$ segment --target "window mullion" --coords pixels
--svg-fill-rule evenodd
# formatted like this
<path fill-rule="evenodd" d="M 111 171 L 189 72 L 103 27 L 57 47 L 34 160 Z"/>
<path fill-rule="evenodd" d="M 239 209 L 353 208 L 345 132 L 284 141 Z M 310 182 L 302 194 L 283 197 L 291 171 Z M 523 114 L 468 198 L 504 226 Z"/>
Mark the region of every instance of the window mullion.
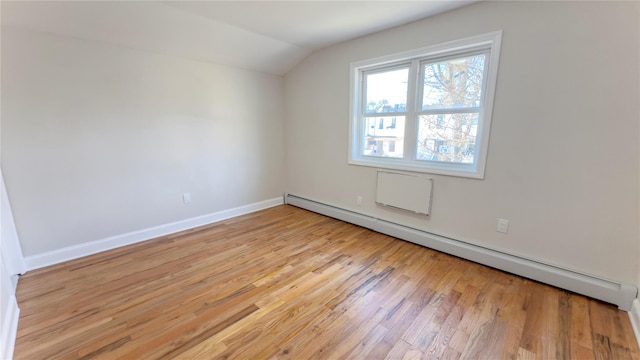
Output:
<path fill-rule="evenodd" d="M 370 117 L 368 118 L 381 117 L 397 117 L 406 116 L 406 112 L 379 112 L 375 113 L 362 113 L 361 117 L 365 118 Z"/>
<path fill-rule="evenodd" d="M 405 121 L 404 157 L 405 160 L 410 160 L 412 161 L 416 159 L 416 148 L 418 121 L 417 115 L 418 107 L 418 86 L 419 82 L 418 79 L 420 75 L 419 72 L 419 60 L 414 60 L 411 64 L 409 72 L 409 77 L 407 103 L 407 113 Z"/>
<path fill-rule="evenodd" d="M 480 107 L 468 107 L 466 108 L 453 108 L 437 109 L 418 111 L 418 115 L 422 115 L 443 114 L 449 114 L 480 113 L 481 109 Z"/>

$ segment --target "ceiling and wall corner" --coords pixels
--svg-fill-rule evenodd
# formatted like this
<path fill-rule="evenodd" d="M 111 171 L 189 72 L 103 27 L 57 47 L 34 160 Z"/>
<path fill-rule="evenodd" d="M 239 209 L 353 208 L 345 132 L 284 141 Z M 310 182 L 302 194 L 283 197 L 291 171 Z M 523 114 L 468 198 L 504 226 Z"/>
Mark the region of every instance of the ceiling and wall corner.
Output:
<path fill-rule="evenodd" d="M 473 3 L 478 0 L 449 0 L 445 1 L 2 1 L 2 25 L 34 30 L 75 38 L 104 42 L 116 45 L 201 61 L 237 67 L 280 75 L 284 74 L 314 50 L 373 32 L 378 31 Z"/>
<path fill-rule="evenodd" d="M 217 21 L 229 24 L 311 50 L 316 50 L 334 44 L 400 25 L 470 4 L 478 0 L 442 0 L 438 1 L 215 1 L 211 2 L 197 1 L 163 1 L 164 4 Z"/>
<path fill-rule="evenodd" d="M 310 50 L 270 37 L 173 8 L 157 2 L 147 1 L 49 1 L 24 2 L 3 1 L 2 25 L 40 31 L 73 38 L 103 42 L 115 45 L 194 60 L 232 66 L 275 74 L 282 74 L 310 53 Z"/>

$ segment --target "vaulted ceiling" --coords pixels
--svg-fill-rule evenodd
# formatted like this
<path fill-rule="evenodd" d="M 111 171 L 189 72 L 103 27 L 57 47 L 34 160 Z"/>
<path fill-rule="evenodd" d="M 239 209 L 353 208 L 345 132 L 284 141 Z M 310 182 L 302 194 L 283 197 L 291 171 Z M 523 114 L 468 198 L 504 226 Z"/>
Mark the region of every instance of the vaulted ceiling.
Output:
<path fill-rule="evenodd" d="M 478 0 L 446 0 L 442 1 L 1 1 L 1 22 L 5 25 L 47 32 L 77 38 L 104 42 L 137 49 L 197 60 L 245 68 L 280 75 L 284 74 L 314 50 L 371 33 L 400 25 L 469 4 Z"/>

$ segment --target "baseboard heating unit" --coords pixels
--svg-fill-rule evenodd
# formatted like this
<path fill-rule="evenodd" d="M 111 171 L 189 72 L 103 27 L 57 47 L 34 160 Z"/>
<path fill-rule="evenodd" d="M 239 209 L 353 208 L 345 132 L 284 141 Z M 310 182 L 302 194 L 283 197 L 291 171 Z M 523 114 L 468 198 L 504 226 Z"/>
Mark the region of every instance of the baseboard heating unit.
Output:
<path fill-rule="evenodd" d="M 439 251 L 524 277 L 617 305 L 619 309 L 629 311 L 638 291 L 635 286 L 611 281 L 546 264 L 494 250 L 433 234 L 330 205 L 290 194 L 284 194 L 285 203 L 357 225 L 391 236 Z"/>

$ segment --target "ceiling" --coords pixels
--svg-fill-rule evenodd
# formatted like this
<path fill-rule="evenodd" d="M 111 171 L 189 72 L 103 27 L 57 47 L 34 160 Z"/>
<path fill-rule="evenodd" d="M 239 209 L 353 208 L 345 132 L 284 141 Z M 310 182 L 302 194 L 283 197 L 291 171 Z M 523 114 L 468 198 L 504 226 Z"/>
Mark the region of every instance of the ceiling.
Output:
<path fill-rule="evenodd" d="M 444 0 L 440 1 L 4 1 L 0 3 L 2 25 L 24 28 L 77 38 L 104 42 L 137 49 L 202 61 L 221 64 L 281 75 L 286 73 L 314 50 L 467 5 L 478 0 Z"/>

